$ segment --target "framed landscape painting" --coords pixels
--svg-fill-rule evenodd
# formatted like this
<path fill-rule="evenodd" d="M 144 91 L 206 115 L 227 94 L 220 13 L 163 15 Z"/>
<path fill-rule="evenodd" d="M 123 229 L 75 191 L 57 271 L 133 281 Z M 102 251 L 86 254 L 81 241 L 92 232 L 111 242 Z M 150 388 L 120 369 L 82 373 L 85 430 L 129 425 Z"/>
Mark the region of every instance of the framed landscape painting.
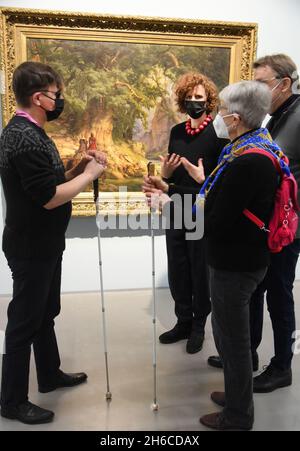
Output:
<path fill-rule="evenodd" d="M 66 168 L 78 162 L 86 149 L 95 147 L 107 154 L 109 165 L 104 177 L 100 179 L 101 195 L 101 212 L 106 213 L 130 214 L 137 211 L 146 212 L 147 208 L 141 189 L 142 179 L 149 161 L 157 163 L 160 156 L 167 153 L 170 129 L 186 118 L 177 112 L 173 91 L 175 82 L 182 74 L 192 71 L 201 72 L 213 79 L 220 90 L 230 82 L 252 78 L 252 63 L 256 52 L 257 24 L 229 23 L 134 17 L 115 17 L 76 13 L 54 12 L 1 8 L 1 55 L 3 124 L 7 123 L 16 110 L 11 85 L 14 68 L 20 63 L 27 60 L 39 61 L 50 65 L 62 75 L 64 81 L 66 105 L 64 113 L 59 120 L 47 125 L 47 133 L 55 141 Z M 87 216 L 95 214 L 91 187 L 85 192 L 80 194 L 73 202 L 73 216 Z"/>

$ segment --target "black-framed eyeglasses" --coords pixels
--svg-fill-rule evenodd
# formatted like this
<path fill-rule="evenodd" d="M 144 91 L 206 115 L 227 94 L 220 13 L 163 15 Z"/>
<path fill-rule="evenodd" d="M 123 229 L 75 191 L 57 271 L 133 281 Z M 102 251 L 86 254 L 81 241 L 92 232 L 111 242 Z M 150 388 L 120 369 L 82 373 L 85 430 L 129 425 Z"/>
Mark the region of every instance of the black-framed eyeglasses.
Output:
<path fill-rule="evenodd" d="M 62 93 L 60 90 L 55 92 L 54 91 L 44 90 L 39 91 L 45 94 L 44 95 L 50 99 L 52 100 L 59 99 L 61 97 Z M 55 99 L 54 99 L 51 97 L 46 95 L 45 93 L 47 93 L 47 92 L 51 93 L 55 95 Z"/>

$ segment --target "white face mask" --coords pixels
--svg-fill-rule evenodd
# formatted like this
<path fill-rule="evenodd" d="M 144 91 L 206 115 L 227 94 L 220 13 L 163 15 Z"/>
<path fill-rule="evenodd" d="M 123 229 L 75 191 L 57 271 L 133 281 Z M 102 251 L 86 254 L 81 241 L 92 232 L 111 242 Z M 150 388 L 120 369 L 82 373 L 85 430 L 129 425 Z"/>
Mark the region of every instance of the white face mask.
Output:
<path fill-rule="evenodd" d="M 279 85 L 280 87 L 280 83 L 281 84 L 283 80 L 280 80 L 278 84 L 274 87 L 271 89 L 271 92 L 275 91 L 275 88 L 276 90 Z"/>
<path fill-rule="evenodd" d="M 280 99 L 283 94 L 282 91 L 276 98 L 272 100 L 272 105 L 273 105 Z M 280 80 L 278 84 L 273 88 L 271 90 L 272 93 L 278 88 L 283 81 L 284 80 Z"/>
<path fill-rule="evenodd" d="M 225 123 L 224 118 L 234 116 L 234 114 L 230 114 L 225 116 L 223 116 L 219 113 L 218 113 L 213 123 L 213 124 L 217 137 L 221 139 L 229 139 L 229 132 L 228 128 Z"/>

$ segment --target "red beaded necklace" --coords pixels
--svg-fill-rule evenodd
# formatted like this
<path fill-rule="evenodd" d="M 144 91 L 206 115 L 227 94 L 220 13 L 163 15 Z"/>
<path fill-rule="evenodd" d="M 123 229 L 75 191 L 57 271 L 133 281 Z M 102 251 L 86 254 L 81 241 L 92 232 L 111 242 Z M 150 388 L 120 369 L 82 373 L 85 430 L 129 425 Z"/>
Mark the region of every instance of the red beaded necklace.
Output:
<path fill-rule="evenodd" d="M 186 131 L 188 135 L 192 135 L 193 136 L 198 134 L 202 132 L 212 121 L 213 120 L 211 116 L 209 115 L 208 115 L 204 122 L 198 127 L 199 128 L 193 129 L 191 126 L 191 120 L 188 120 L 186 123 Z"/>

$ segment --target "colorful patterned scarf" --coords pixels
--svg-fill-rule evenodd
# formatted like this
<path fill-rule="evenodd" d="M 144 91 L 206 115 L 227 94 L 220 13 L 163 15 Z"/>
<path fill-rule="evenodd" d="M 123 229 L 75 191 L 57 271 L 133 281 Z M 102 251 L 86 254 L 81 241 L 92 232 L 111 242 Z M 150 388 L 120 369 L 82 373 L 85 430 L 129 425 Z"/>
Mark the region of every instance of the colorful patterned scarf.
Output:
<path fill-rule="evenodd" d="M 203 206 L 206 198 L 213 187 L 228 165 L 243 153 L 243 152 L 252 148 L 256 148 L 266 150 L 279 160 L 283 155 L 282 151 L 272 138 L 269 132 L 266 128 L 260 128 L 260 129 L 253 131 L 247 133 L 225 147 L 222 152 L 218 161 L 218 165 L 205 181 L 198 195 L 195 206 Z M 280 165 L 283 171 L 288 175 L 290 174 L 288 165 L 281 158 Z"/>

